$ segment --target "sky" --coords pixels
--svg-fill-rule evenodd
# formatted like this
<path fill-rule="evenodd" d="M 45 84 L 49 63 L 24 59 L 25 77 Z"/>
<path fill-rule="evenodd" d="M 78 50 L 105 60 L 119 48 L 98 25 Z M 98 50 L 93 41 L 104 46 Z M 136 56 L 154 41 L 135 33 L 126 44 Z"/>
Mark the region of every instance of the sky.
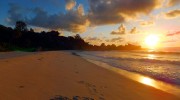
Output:
<path fill-rule="evenodd" d="M 60 31 L 61 35 L 68 36 L 73 36 L 78 33 L 83 39 L 91 44 L 98 45 L 104 43 L 107 45 L 115 44 L 118 45 L 124 45 L 129 43 L 134 44 L 140 45 L 143 47 L 148 47 L 146 41 L 148 36 L 151 35 L 158 37 L 158 41 L 156 44 L 156 48 L 167 47 L 180 47 L 180 0 L 1 0 L 0 7 L 0 24 L 7 26 L 14 27 L 16 21 L 20 20 L 26 22 L 29 27 L 33 28 L 36 32 L 54 30 Z M 153 37 L 150 41 L 154 41 Z"/>

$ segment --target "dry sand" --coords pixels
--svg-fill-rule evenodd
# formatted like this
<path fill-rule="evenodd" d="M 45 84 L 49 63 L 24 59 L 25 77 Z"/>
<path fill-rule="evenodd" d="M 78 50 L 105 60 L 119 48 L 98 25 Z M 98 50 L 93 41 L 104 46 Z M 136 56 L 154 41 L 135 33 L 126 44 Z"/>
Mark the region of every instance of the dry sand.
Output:
<path fill-rule="evenodd" d="M 53 51 L 54 52 L 49 52 L 35 53 L 28 55 L 4 59 L 0 59 L 0 100 L 51 100 L 49 99 L 56 100 L 64 100 L 59 98 L 66 97 L 72 99 L 73 97 L 76 98 L 75 96 L 79 96 L 80 100 L 84 97 L 89 98 L 83 100 L 91 100 L 90 98 L 97 100 L 180 100 L 180 99 L 173 95 L 139 83 L 126 78 L 125 77 L 113 72 L 98 66 L 87 61 L 86 60 L 67 52 Z"/>

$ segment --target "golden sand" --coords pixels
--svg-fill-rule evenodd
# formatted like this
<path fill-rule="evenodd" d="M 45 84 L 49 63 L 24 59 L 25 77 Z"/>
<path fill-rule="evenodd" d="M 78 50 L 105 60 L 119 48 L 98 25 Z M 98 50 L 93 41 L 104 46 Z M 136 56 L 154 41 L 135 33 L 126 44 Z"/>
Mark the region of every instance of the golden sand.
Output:
<path fill-rule="evenodd" d="M 173 95 L 156 89 L 152 87 L 144 85 L 140 83 L 136 82 L 118 74 L 98 66 L 68 52 L 52 51 L 50 52 L 33 53 L 28 55 L 4 59 L 0 59 L 0 100 L 47 100 L 59 98 L 65 98 L 65 97 L 70 99 L 75 98 L 81 98 L 78 100 L 83 100 L 82 98 L 87 98 L 97 100 L 180 100 L 180 99 Z"/>

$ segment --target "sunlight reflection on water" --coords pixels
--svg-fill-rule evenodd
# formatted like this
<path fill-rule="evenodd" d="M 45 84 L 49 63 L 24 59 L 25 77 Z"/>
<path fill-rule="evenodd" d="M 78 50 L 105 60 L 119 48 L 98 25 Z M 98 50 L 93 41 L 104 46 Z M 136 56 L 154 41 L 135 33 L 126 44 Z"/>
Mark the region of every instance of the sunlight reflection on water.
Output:
<path fill-rule="evenodd" d="M 156 85 L 153 83 L 153 80 L 147 77 L 143 77 L 141 78 L 140 79 L 141 83 L 152 86 Z"/>
<path fill-rule="evenodd" d="M 97 65 L 107 69 L 111 70 L 120 74 L 128 78 L 141 83 L 146 85 L 151 86 L 160 90 L 176 95 L 179 97 L 180 97 L 180 87 L 160 81 L 153 79 L 149 77 L 144 76 L 136 73 L 125 71 L 127 70 L 122 70 L 118 68 L 114 67 L 111 66 L 105 63 L 101 62 L 88 59 L 87 60 Z"/>
<path fill-rule="evenodd" d="M 148 54 L 147 57 L 149 59 L 155 59 L 156 57 L 156 56 L 152 54 Z"/>

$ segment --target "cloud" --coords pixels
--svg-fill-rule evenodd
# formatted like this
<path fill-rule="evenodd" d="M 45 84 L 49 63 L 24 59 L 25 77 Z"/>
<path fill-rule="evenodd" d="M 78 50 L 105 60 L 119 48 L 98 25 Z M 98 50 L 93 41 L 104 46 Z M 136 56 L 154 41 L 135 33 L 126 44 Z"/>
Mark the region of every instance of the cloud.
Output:
<path fill-rule="evenodd" d="M 73 32 L 75 33 L 79 32 L 81 33 L 85 31 L 87 30 L 85 29 L 89 26 L 89 22 L 86 16 L 83 15 L 82 9 L 83 9 L 81 5 L 80 5 L 77 10 L 71 10 L 66 13 L 67 14 L 61 14 L 63 13 L 52 15 L 48 15 L 48 13 L 44 11 L 43 10 L 38 8 L 34 9 L 35 15 L 37 15 L 33 18 L 29 20 L 28 21 L 29 24 L 34 26 L 45 27 L 43 28 L 57 29 L 55 30 L 60 29 Z"/>
<path fill-rule="evenodd" d="M 174 33 L 170 33 L 165 36 L 169 36 L 180 35 L 180 31 L 178 31 Z"/>
<path fill-rule="evenodd" d="M 162 41 L 162 43 L 166 43 L 177 42 L 176 40 L 169 40 L 165 41 Z"/>
<path fill-rule="evenodd" d="M 120 37 L 113 38 L 109 39 L 106 39 L 106 37 L 101 38 L 95 37 L 88 37 L 84 39 L 86 40 L 84 41 L 89 42 L 94 45 L 102 45 L 100 44 L 105 43 L 107 45 L 115 44 L 116 45 L 122 44 L 125 40 L 124 38 Z"/>
<path fill-rule="evenodd" d="M 84 8 L 82 4 L 80 4 L 77 9 L 78 14 L 83 15 L 84 15 Z"/>
<path fill-rule="evenodd" d="M 106 42 L 120 42 L 124 41 L 124 39 L 120 37 L 116 37 L 118 38 L 114 38 L 106 40 Z"/>
<path fill-rule="evenodd" d="M 47 29 L 39 27 L 35 27 L 32 29 L 36 32 L 49 31 Z"/>
<path fill-rule="evenodd" d="M 8 11 L 9 14 L 7 18 L 6 17 L 6 22 L 11 25 L 15 25 L 16 21 L 21 20 L 25 20 L 24 16 L 23 18 L 23 13 L 25 12 L 25 8 L 24 11 L 19 5 L 12 3 L 9 4 L 10 8 Z"/>
<path fill-rule="evenodd" d="M 98 45 L 102 45 L 100 44 L 104 42 L 105 41 L 97 37 L 88 37 L 84 39 L 85 41 L 91 43 L 89 44 Z"/>
<path fill-rule="evenodd" d="M 63 3 L 61 3 L 61 0 L 29 0 L 33 3 L 38 3 L 36 4 L 44 2 L 42 3 L 46 2 L 48 5 L 52 5 L 58 7 L 62 6 Z"/>
<path fill-rule="evenodd" d="M 99 38 L 95 37 L 89 37 L 84 40 L 91 41 L 97 41 L 101 42 L 103 41 Z"/>
<path fill-rule="evenodd" d="M 154 24 L 154 21 L 150 20 L 151 21 L 143 21 L 139 24 L 142 26 L 150 26 Z"/>
<path fill-rule="evenodd" d="M 109 34 L 116 35 L 123 35 L 128 33 L 126 27 L 125 28 L 124 24 L 121 24 L 118 29 L 119 30 L 113 31 Z M 131 34 L 135 34 L 139 32 L 136 27 L 134 27 L 128 32 Z"/>
<path fill-rule="evenodd" d="M 88 27 L 90 23 L 86 16 L 84 14 L 84 9 L 82 5 L 80 5 L 74 10 L 67 11 L 67 13 L 63 13 L 53 14 L 52 15 L 48 14 L 48 12 L 43 10 L 42 8 L 36 8 L 26 11 L 26 13 L 24 13 L 21 11 L 22 9 L 21 7 L 14 5 L 10 5 L 10 9 L 8 13 L 9 15 L 7 19 L 8 19 L 9 23 L 14 24 L 15 24 L 16 21 L 21 20 L 25 21 L 28 25 L 39 27 L 56 30 L 63 30 L 72 32 L 76 33 L 80 33 L 85 32 L 87 27 Z M 27 14 L 28 13 L 33 13 L 34 17 L 28 18 L 24 17 L 23 14 Z"/>
<path fill-rule="evenodd" d="M 75 0 L 65 0 L 66 4 L 66 8 L 65 6 L 66 10 L 72 10 L 76 5 L 76 4 Z"/>
<path fill-rule="evenodd" d="M 136 27 L 134 27 L 130 30 L 130 34 L 134 34 L 138 33 L 138 31 Z"/>
<path fill-rule="evenodd" d="M 126 21 L 127 18 L 134 18 L 138 16 L 140 14 L 147 14 L 151 12 L 153 10 L 157 8 L 157 7 L 161 5 L 162 1 L 158 0 L 89 0 L 90 10 L 88 15 L 90 20 L 93 25 L 100 25 L 111 24 L 115 24 Z"/>
<path fill-rule="evenodd" d="M 112 31 L 111 34 L 114 35 L 121 35 L 126 34 L 126 27 L 122 24 L 121 24 L 117 31 Z"/>
<path fill-rule="evenodd" d="M 18 20 L 22 20 L 26 22 L 30 25 L 45 28 L 57 30 L 63 30 L 72 32 L 77 33 L 81 33 L 85 32 L 87 27 L 91 25 L 93 26 L 113 24 L 117 24 L 121 22 L 125 22 L 127 18 L 135 18 L 140 15 L 143 14 L 147 14 L 158 7 L 161 3 L 159 2 L 162 0 L 88 0 L 88 4 L 89 10 L 88 10 L 85 15 L 83 4 L 82 6 L 81 4 L 77 6 L 75 0 L 65 0 L 66 6 L 65 4 L 66 10 L 66 12 L 59 12 L 55 14 L 49 14 L 49 12 L 45 11 L 41 8 L 30 8 L 32 9 L 25 12 L 20 11 L 18 11 L 23 9 L 17 7 L 17 8 L 10 5 L 9 15 L 7 19 L 8 22 L 13 23 L 17 21 Z M 125 26 L 121 26 L 117 31 L 113 31 L 112 34 L 125 34 L 126 30 Z M 27 17 L 27 16 L 29 12 L 32 16 Z M 56 1 L 58 0 L 53 0 Z"/>
<path fill-rule="evenodd" d="M 180 0 L 169 0 L 168 5 L 168 6 L 172 6 L 180 4 Z"/>
<path fill-rule="evenodd" d="M 168 18 L 173 18 L 180 17 L 180 10 L 178 8 L 177 10 L 173 10 L 166 13 L 165 12 L 165 17 Z"/>

